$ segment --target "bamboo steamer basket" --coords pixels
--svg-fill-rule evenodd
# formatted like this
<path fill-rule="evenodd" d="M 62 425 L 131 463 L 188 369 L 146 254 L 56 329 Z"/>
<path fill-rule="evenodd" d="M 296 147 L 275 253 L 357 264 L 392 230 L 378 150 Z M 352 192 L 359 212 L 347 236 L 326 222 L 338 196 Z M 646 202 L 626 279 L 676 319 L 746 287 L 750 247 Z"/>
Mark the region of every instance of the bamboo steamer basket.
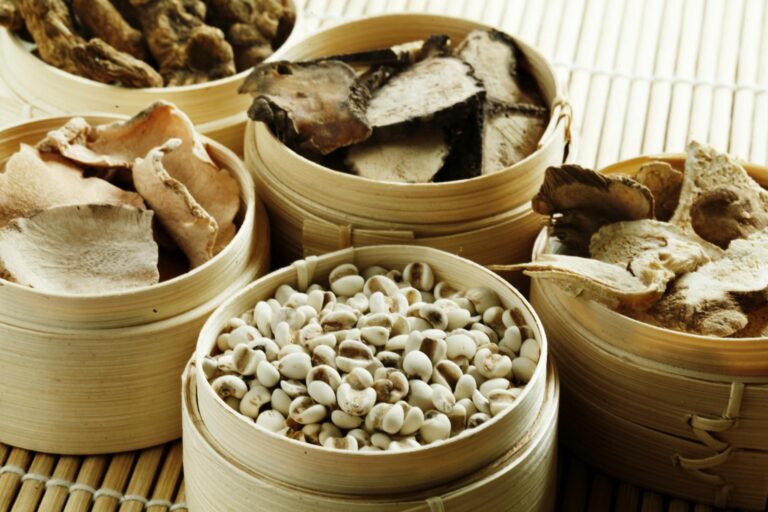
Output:
<path fill-rule="evenodd" d="M 309 254 L 318 254 L 352 245 L 397 243 L 426 245 L 461 254 L 481 263 L 524 260 L 541 224 L 528 204 L 541 183 L 546 166 L 561 164 L 569 151 L 571 111 L 552 67 L 537 50 L 517 40 L 551 110 L 551 119 L 537 151 L 522 161 L 500 172 L 471 179 L 444 183 L 411 184 L 380 182 L 333 170 L 314 163 L 291 150 L 274 137 L 265 124 L 249 122 L 245 144 L 246 165 L 254 175 L 260 196 L 265 200 L 272 222 L 282 228 L 276 232 L 275 258 L 285 263 Z M 425 14 L 393 14 L 362 19 L 339 25 L 308 37 L 281 55 L 285 60 L 307 60 L 329 55 L 372 49 L 424 38 L 434 33 L 447 34 L 458 43 L 472 29 L 489 27 L 469 20 Z"/>
<path fill-rule="evenodd" d="M 117 293 L 88 296 L 46 293 L 5 281 L 0 283 L 0 442 L 32 450 L 64 454 L 85 454 L 115 452 L 138 449 L 172 440 L 180 436 L 180 398 L 178 378 L 195 344 L 196 337 L 209 314 L 225 300 L 256 277 L 264 274 L 269 268 L 269 227 L 264 208 L 256 199 L 252 181 L 239 159 L 221 144 L 204 139 L 214 158 L 233 173 L 241 187 L 241 207 L 238 232 L 227 248 L 201 267 L 158 285 Z M 68 118 L 56 117 L 22 124 L 0 132 L 0 166 L 22 142 L 35 143 L 49 130 L 63 125 Z M 87 116 L 93 124 L 114 121 L 118 116 Z"/>
<path fill-rule="evenodd" d="M 575 452 L 605 471 L 627 481 L 665 493 L 715 505 L 763 510 L 768 500 L 768 338 L 731 339 L 693 335 L 652 326 L 621 315 L 596 303 L 568 296 L 552 283 L 534 280 L 531 289 L 531 300 L 546 326 L 554 357 L 567 362 L 561 372 L 564 385 L 562 436 Z M 652 160 L 663 160 L 682 171 L 685 155 L 663 155 L 631 159 L 606 168 L 602 172 L 634 175 L 641 165 Z M 768 168 L 745 163 L 746 170 L 760 183 L 768 184 Z M 534 258 L 552 248 L 546 232 L 542 232 L 534 248 Z"/>
<path fill-rule="evenodd" d="M 391 245 L 347 249 L 297 262 L 258 280 L 227 302 L 212 315 L 200 334 L 195 356 L 197 368 L 214 348 L 218 334 L 229 319 L 253 307 L 256 302 L 270 298 L 280 284 L 289 284 L 301 291 L 313 282 L 324 282 L 332 268 L 351 261 L 361 269 L 375 264 L 401 269 L 411 261 L 428 262 L 437 274 L 459 288 L 486 286 L 498 293 L 505 307 L 518 307 L 541 347 L 541 357 L 533 376 L 514 406 L 477 429 L 442 443 L 426 446 L 410 453 L 356 453 L 327 449 L 285 438 L 256 426 L 253 421 L 237 413 L 218 397 L 201 372 L 197 372 L 197 404 L 204 427 L 227 454 L 244 466 L 283 482 L 320 492 L 377 495 L 407 492 L 436 486 L 465 475 L 490 463 L 512 448 L 528 435 L 541 409 L 545 394 L 547 349 L 546 338 L 536 315 L 522 295 L 503 279 L 477 264 L 432 248 Z M 317 478 L 335 467 L 331 479 Z"/>
<path fill-rule="evenodd" d="M 391 494 L 385 496 L 341 494 L 310 490 L 298 486 L 292 481 L 281 481 L 270 471 L 256 471 L 231 455 L 210 431 L 202 418 L 196 397 L 198 380 L 195 364 L 191 363 L 184 375 L 182 387 L 184 465 L 187 503 L 191 512 L 202 512 L 211 510 L 289 512 L 297 510 L 310 510 L 320 512 L 425 512 L 445 510 L 453 512 L 471 512 L 482 508 L 499 512 L 528 511 L 552 511 L 555 507 L 557 467 L 556 457 L 559 380 L 551 360 L 548 367 L 542 406 L 528 433 L 508 451 L 489 464 L 452 482 L 416 492 Z M 316 476 L 319 483 L 327 483 L 346 471 L 345 467 L 335 466 L 329 461 Z M 430 468 L 434 474 L 449 460 L 444 460 L 440 465 Z M 375 462 L 371 461 L 362 471 L 372 470 Z M 293 462 L 298 468 L 304 461 L 294 458 Z M 412 456 L 413 465 L 422 464 Z M 399 469 L 381 461 L 395 471 Z M 468 450 L 462 457 L 470 455 Z"/>
<path fill-rule="evenodd" d="M 188 115 L 200 132 L 221 143 L 242 155 L 244 129 L 250 100 L 249 95 L 238 95 L 238 88 L 250 71 L 243 71 L 232 76 L 201 84 L 155 88 L 126 88 L 104 84 L 69 73 L 48 64 L 31 53 L 29 44 L 7 30 L 0 30 L 0 73 L 14 93 L 26 103 L 48 115 L 56 115 L 83 112 L 105 112 L 131 115 L 155 101 L 164 100 L 174 103 Z M 301 7 L 293 0 L 286 0 L 286 5 L 291 5 L 296 15 L 296 23 L 287 40 L 269 59 L 280 59 L 282 53 L 300 37 L 303 29 L 303 13 Z"/>

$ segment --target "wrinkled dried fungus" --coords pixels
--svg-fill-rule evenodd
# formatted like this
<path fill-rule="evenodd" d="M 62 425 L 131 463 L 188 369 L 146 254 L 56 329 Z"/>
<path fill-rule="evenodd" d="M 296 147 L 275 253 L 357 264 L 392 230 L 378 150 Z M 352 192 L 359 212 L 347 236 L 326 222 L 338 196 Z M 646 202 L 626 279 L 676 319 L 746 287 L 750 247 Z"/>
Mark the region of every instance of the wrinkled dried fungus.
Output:
<path fill-rule="evenodd" d="M 108 0 L 72 0 L 71 4 L 73 13 L 91 35 L 100 39 L 114 49 L 131 55 L 137 59 L 147 60 L 147 53 L 143 36 L 141 32 L 131 26 L 122 16 L 117 8 Z"/>
<path fill-rule="evenodd" d="M 651 192 L 655 201 L 655 218 L 662 221 L 668 221 L 671 217 L 678 203 L 682 184 L 682 173 L 674 168 L 667 162 L 652 162 L 641 166 L 634 179 L 648 188 Z"/>

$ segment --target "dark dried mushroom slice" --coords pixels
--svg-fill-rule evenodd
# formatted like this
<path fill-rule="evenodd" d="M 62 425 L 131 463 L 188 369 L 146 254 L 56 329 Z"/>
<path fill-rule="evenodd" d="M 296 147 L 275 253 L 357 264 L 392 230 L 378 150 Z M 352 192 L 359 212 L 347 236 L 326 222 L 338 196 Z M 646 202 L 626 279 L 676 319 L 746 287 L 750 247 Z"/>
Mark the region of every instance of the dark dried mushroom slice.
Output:
<path fill-rule="evenodd" d="M 668 163 L 659 161 L 653 161 L 641 166 L 638 172 L 635 176 L 635 180 L 649 188 L 654 198 L 656 218 L 663 221 L 669 220 L 678 204 L 683 178 L 683 174 L 679 171 L 675 169 Z"/>
<path fill-rule="evenodd" d="M 546 170 L 544 181 L 538 193 L 532 200 L 533 210 L 538 213 L 551 216 L 552 234 L 557 237 L 572 250 L 582 254 L 587 252 L 591 236 L 600 226 L 621 220 L 635 220 L 653 217 L 654 209 L 653 196 L 648 188 L 627 177 L 606 175 L 575 165 L 564 165 L 559 167 L 551 167 Z"/>
<path fill-rule="evenodd" d="M 431 181 L 443 166 L 450 152 L 443 129 L 439 127 L 430 127 L 405 138 L 396 140 L 379 142 L 369 141 L 350 147 L 345 161 L 351 170 L 358 175 L 373 180 L 410 183 L 425 183 Z"/>
<path fill-rule="evenodd" d="M 381 48 L 345 54 L 340 54 L 326 57 L 322 60 L 336 60 L 352 64 L 375 66 L 380 65 L 399 66 L 408 65 L 432 56 L 452 54 L 449 35 L 433 35 L 425 40 L 413 41 L 386 48 Z"/>
<path fill-rule="evenodd" d="M 418 127 L 422 125 L 435 123 L 439 125 L 446 126 L 468 119 L 480 106 L 484 98 L 484 90 L 478 80 L 473 76 L 471 67 L 463 61 L 454 57 L 437 56 L 428 58 L 411 66 L 389 80 L 373 94 L 366 110 L 366 115 L 375 135 L 380 138 L 399 137 L 404 129 Z"/>
<path fill-rule="evenodd" d="M 456 54 L 471 65 L 477 78 L 482 81 L 486 90 L 488 100 L 510 105 L 520 103 L 539 105 L 544 104 L 533 80 L 529 79 L 520 65 L 522 55 L 517 45 L 511 37 L 501 32 L 492 30 L 477 30 L 470 32 L 456 50 Z"/>
<path fill-rule="evenodd" d="M 281 141 L 296 149 L 325 155 L 339 148 L 348 146 L 365 140 L 371 135 L 371 128 L 366 119 L 365 109 L 368 98 L 368 90 L 359 84 L 355 71 L 348 65 L 342 62 L 324 61 L 317 63 L 292 63 L 281 61 L 256 66 L 240 89 L 241 93 L 251 93 L 255 99 L 248 113 L 252 119 L 266 123 Z"/>
<path fill-rule="evenodd" d="M 522 104 L 511 107 L 505 107 L 501 105 L 490 105 L 486 106 L 482 141 L 482 174 L 489 174 L 500 171 L 513 165 L 527 157 L 535 151 L 548 123 L 549 113 L 545 108 Z"/>
<path fill-rule="evenodd" d="M 92 293 L 114 292 L 158 283 L 158 248 L 152 233 L 152 212 L 127 206 L 111 205 L 68 205 L 45 209 L 28 218 L 18 218 L 0 230 L 0 272 L 6 278 L 45 292 Z"/>

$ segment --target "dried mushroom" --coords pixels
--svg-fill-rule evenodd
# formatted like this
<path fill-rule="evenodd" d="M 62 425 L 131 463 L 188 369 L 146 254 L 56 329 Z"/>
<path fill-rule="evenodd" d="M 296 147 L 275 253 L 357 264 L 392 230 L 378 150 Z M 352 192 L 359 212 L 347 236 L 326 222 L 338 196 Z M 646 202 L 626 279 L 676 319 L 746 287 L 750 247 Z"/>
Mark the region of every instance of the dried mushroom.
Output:
<path fill-rule="evenodd" d="M 538 193 L 532 200 L 533 210 L 538 213 L 551 216 L 552 233 L 577 254 L 586 254 L 591 236 L 603 225 L 619 221 L 652 218 L 654 210 L 654 200 L 649 189 L 635 181 L 625 177 L 603 175 L 576 165 L 564 165 L 560 167 L 551 167 L 546 170 L 544 181 Z"/>
<path fill-rule="evenodd" d="M 659 161 L 655 161 L 641 166 L 634 179 L 649 189 L 654 197 L 655 207 L 655 216 L 658 220 L 667 221 L 670 219 L 676 208 L 679 200 L 683 177 L 682 173 L 674 168 L 668 163 Z"/>
<path fill-rule="evenodd" d="M 144 159 L 137 159 L 133 167 L 133 176 L 136 189 L 146 200 L 149 206 L 157 213 L 159 221 L 188 258 L 193 268 L 202 264 L 212 258 L 219 228 L 215 220 L 195 199 L 185 186 L 168 173 L 165 166 L 166 155 L 170 155 L 181 146 L 181 140 L 173 139 L 163 146 L 150 150 Z"/>
<path fill-rule="evenodd" d="M 233 238 L 236 229 L 233 220 L 240 206 L 239 185 L 227 170 L 219 168 L 209 155 L 202 141 L 188 117 L 171 103 L 157 102 L 128 121 L 92 127 L 81 118 L 74 118 L 63 127 L 50 133 L 36 146 L 42 151 L 57 152 L 78 163 L 92 167 L 133 167 L 136 159 L 146 157 L 151 150 L 161 146 L 171 139 L 179 139 L 181 143 L 162 160 L 166 172 L 185 187 L 199 205 L 214 218 L 218 226 L 218 235 L 214 255 Z"/>
<path fill-rule="evenodd" d="M 548 111 L 544 108 L 528 106 L 508 107 L 495 105 L 485 109 L 485 119 L 483 125 L 482 174 L 491 174 L 505 169 L 524 159 L 535 151 L 548 122 Z"/>
<path fill-rule="evenodd" d="M 0 275 L 9 280 L 46 292 L 87 293 L 92 294 L 119 291 L 158 283 L 158 249 L 152 235 L 152 212 L 127 206 L 85 204 L 53 207 L 41 211 L 28 218 L 17 218 L 0 230 Z"/>
<path fill-rule="evenodd" d="M 30 146 L 22 144 L 19 151 L 10 157 L 0 175 L 0 228 L 15 218 L 29 215 L 36 211 L 59 205 L 82 204 L 104 204 L 129 205 L 139 208 L 144 208 L 144 202 L 138 194 L 122 190 L 103 180 L 96 178 L 85 178 L 81 169 L 57 155 L 42 154 Z"/>
<path fill-rule="evenodd" d="M 24 21 L 20 11 L 16 5 L 14 0 L 0 0 L 0 25 L 5 27 L 12 31 L 16 31 L 22 29 L 24 25 Z"/>
<path fill-rule="evenodd" d="M 239 90 L 254 95 L 254 101 L 248 113 L 252 119 L 267 123 L 281 140 L 292 147 L 311 153 L 327 154 L 339 148 L 366 140 L 371 135 L 371 128 L 365 116 L 365 108 L 368 101 L 368 91 L 358 83 L 356 72 L 347 64 L 331 61 L 301 64 L 281 61 L 262 65 L 255 68 Z"/>
<path fill-rule="evenodd" d="M 689 145 L 679 203 L 669 222 L 685 227 L 691 227 L 703 238 L 722 247 L 727 247 L 731 240 L 742 238 L 768 227 L 768 193 L 748 175 L 744 168 L 728 155 L 717 152 L 713 149 L 692 141 Z"/>
<path fill-rule="evenodd" d="M 120 52 L 124 52 L 138 59 L 147 60 L 147 51 L 142 33 L 133 27 L 124 19 L 115 5 L 108 0 L 72 0 L 71 4 L 73 13 L 91 35 L 100 39 L 105 43 Z"/>
<path fill-rule="evenodd" d="M 163 83 L 162 77 L 146 63 L 116 50 L 108 44 L 99 39 L 93 39 L 89 42 L 73 47 L 71 57 L 80 73 L 89 78 L 101 82 L 111 84 L 118 84 L 128 87 L 161 87 Z"/>

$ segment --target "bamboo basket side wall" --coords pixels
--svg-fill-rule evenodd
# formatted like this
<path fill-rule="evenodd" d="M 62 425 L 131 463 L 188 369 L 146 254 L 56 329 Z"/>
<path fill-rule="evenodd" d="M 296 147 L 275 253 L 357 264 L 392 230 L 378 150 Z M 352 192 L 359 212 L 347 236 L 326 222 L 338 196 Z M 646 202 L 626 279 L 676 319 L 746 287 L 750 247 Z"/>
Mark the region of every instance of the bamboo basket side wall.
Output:
<path fill-rule="evenodd" d="M 555 369 L 550 364 L 543 407 L 529 436 L 500 459 L 459 481 L 415 494 L 382 497 L 329 494 L 310 491 L 257 472 L 228 456 L 218 441 L 207 430 L 195 400 L 197 379 L 194 365 L 190 365 L 185 373 L 182 391 L 185 479 L 188 484 L 186 497 L 191 512 L 202 512 L 224 507 L 228 510 L 262 510 L 272 512 L 293 512 L 298 508 L 322 512 L 428 512 L 438 507 L 455 512 L 475 511 L 480 506 L 489 510 L 508 512 L 519 510 L 554 511 L 556 478 L 556 434 L 559 386 Z M 326 472 L 319 475 L 332 474 L 337 470 L 329 464 Z"/>
<path fill-rule="evenodd" d="M 213 310 L 252 280 L 269 270 L 269 233 L 265 210 L 259 205 L 257 231 L 252 240 L 253 256 L 243 255 L 250 263 L 237 274 L 227 279 L 226 288 L 216 297 L 183 314 L 158 322 L 126 328 L 93 330 L 29 330 L 0 323 L 0 411 L 0 442 L 46 453 L 75 454 L 111 453 L 139 449 L 169 441 L 180 436 L 179 377 L 194 347 L 200 328 Z"/>
<path fill-rule="evenodd" d="M 325 492 L 381 494 L 411 490 L 459 477 L 493 460 L 520 440 L 529 430 L 543 399 L 547 355 L 546 340 L 538 319 L 523 297 L 498 276 L 478 265 L 432 248 L 405 246 L 376 246 L 364 248 L 352 248 L 298 262 L 257 281 L 227 302 L 213 314 L 201 332 L 196 351 L 196 365 L 201 366 L 203 356 L 211 353 L 219 333 L 229 319 L 253 307 L 256 302 L 272 297 L 278 286 L 287 283 L 300 290 L 305 289 L 312 282 L 323 282 L 334 267 L 342 263 L 353 262 L 361 269 L 376 264 L 402 269 L 410 261 L 424 261 L 432 266 L 437 276 L 442 276 L 457 287 L 488 286 L 499 294 L 505 307 L 515 307 L 520 310 L 541 346 L 541 358 L 533 377 L 512 407 L 480 428 L 470 431 L 464 436 L 419 449 L 407 455 L 399 453 L 353 453 L 326 449 L 282 437 L 258 427 L 250 420 L 236 413 L 217 396 L 202 374 L 198 374 L 197 397 L 202 419 L 207 429 L 229 456 L 256 470 L 266 472 L 281 480 L 291 480 L 297 485 L 308 488 L 318 485 L 317 476 L 330 465 L 337 469 L 334 480 L 322 482 Z M 440 466 L 441 474 L 436 476 L 432 468 Z"/>
<path fill-rule="evenodd" d="M 220 144 L 204 138 L 207 148 L 218 163 L 231 171 L 241 187 L 241 208 L 238 215 L 239 229 L 233 240 L 219 254 L 206 264 L 175 278 L 155 285 L 122 292 L 94 296 L 44 293 L 31 288 L 3 281 L 0 287 L 0 321 L 23 328 L 35 329 L 45 326 L 55 329 L 64 327 L 73 329 L 118 328 L 160 321 L 187 311 L 221 294 L 230 281 L 225 277 L 237 275 L 247 267 L 252 252 L 251 243 L 255 230 L 262 229 L 255 225 L 256 198 L 252 178 L 236 155 Z M 65 124 L 70 115 L 40 119 L 12 126 L 0 131 L 0 169 L 10 156 L 18 150 L 20 143 L 34 145 L 48 132 Z M 123 116 L 107 115 L 84 116 L 91 124 L 101 124 L 126 118 Z M 267 222 L 265 216 L 260 216 L 260 222 Z"/>

